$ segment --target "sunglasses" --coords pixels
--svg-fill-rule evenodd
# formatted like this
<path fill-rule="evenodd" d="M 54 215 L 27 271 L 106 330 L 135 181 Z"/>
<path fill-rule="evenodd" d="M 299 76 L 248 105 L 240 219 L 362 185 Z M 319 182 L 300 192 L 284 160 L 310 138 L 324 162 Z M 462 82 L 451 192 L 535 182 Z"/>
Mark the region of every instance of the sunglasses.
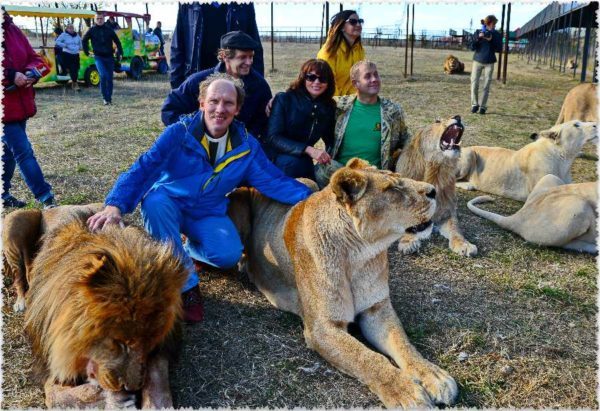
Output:
<path fill-rule="evenodd" d="M 327 82 L 327 80 L 321 76 L 316 75 L 316 74 L 309 73 L 304 75 L 305 80 L 312 82 L 314 82 L 317 80 L 318 80 L 322 83 L 326 84 Z"/>
<path fill-rule="evenodd" d="M 353 26 L 357 25 L 358 24 L 363 25 L 364 23 L 364 19 L 360 18 L 361 19 L 350 18 L 346 20 L 346 22 Z"/>

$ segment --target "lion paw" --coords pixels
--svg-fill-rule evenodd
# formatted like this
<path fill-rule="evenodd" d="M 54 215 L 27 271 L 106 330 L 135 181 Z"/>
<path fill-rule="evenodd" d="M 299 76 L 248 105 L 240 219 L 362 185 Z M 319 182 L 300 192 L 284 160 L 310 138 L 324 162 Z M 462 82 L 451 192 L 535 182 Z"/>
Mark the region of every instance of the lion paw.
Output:
<path fill-rule="evenodd" d="M 21 297 L 17 297 L 17 299 L 16 301 L 13 305 L 13 311 L 18 313 L 20 312 L 24 312 L 26 307 L 25 300 L 25 298 Z"/>
<path fill-rule="evenodd" d="M 109 391 L 105 390 L 105 401 L 107 409 L 114 409 L 135 408 L 135 404 L 136 398 L 135 393 L 128 392 L 123 390 L 119 391 Z"/>
<path fill-rule="evenodd" d="M 421 243 L 418 239 L 401 237 L 398 243 L 398 251 L 402 252 L 404 254 L 411 254 L 416 252 L 419 250 Z"/>
<path fill-rule="evenodd" d="M 420 385 L 418 381 L 402 376 L 398 376 L 397 378 L 393 378 L 388 381 L 383 383 L 374 390 L 380 399 L 387 408 L 396 408 L 401 407 L 406 409 L 423 408 L 431 408 L 435 405 L 431 398 L 424 387 Z"/>
<path fill-rule="evenodd" d="M 469 191 L 473 191 L 477 189 L 476 188 L 472 183 L 468 182 L 456 182 L 455 185 L 456 188 L 458 188 Z"/>
<path fill-rule="evenodd" d="M 427 391 L 435 404 L 441 404 L 450 405 L 454 404 L 458 395 L 458 387 L 453 377 L 448 372 L 433 364 L 430 364 L 430 366 L 420 377 L 420 382 Z"/>
<path fill-rule="evenodd" d="M 477 255 L 478 251 L 477 247 L 473 244 L 465 240 L 456 240 L 450 242 L 450 249 L 454 252 L 462 256 L 472 257 Z"/>

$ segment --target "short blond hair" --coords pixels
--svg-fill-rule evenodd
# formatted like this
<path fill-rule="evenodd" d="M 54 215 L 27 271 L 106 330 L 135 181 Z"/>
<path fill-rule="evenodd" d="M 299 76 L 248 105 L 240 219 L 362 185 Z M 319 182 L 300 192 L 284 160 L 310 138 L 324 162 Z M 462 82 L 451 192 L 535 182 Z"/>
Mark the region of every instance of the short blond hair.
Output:
<path fill-rule="evenodd" d="M 357 62 L 351 67 L 350 72 L 350 76 L 351 80 L 358 80 L 359 71 L 362 65 L 363 66 L 364 65 L 368 67 L 368 68 L 372 68 L 377 69 L 377 68 L 376 64 L 369 60 L 364 59 L 366 60 L 361 60 Z"/>
<path fill-rule="evenodd" d="M 208 87 L 216 81 L 221 80 L 229 81 L 235 87 L 237 95 L 236 102 L 240 109 L 243 104 L 245 97 L 244 83 L 241 79 L 237 79 L 230 75 L 225 73 L 214 73 L 201 82 L 199 86 L 199 101 L 206 97 Z"/>

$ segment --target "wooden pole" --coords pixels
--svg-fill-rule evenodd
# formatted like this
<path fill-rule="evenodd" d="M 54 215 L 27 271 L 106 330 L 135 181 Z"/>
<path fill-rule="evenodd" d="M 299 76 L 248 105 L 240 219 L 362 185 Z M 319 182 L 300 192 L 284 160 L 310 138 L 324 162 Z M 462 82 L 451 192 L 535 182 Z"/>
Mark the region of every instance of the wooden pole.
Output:
<path fill-rule="evenodd" d="M 506 43 L 504 45 L 504 66 L 502 72 L 502 84 L 506 84 L 506 70 L 508 66 L 508 40 L 510 36 L 510 8 L 511 4 L 509 2 L 508 4 L 508 8 L 506 11 L 506 33 L 504 37 L 506 39 Z"/>
<path fill-rule="evenodd" d="M 271 72 L 275 72 L 274 59 L 274 4 L 275 3 L 271 2 L 271 59 L 272 63 Z"/>
<path fill-rule="evenodd" d="M 340 3 L 340 9 L 339 7 L 340 10 L 338 11 L 342 12 L 343 10 L 343 5 L 344 4 Z"/>
<path fill-rule="evenodd" d="M 409 24 L 410 16 L 409 9 L 410 5 L 407 5 L 407 10 L 406 14 L 407 18 L 406 27 L 406 32 L 405 51 L 404 78 L 408 77 L 407 76 L 408 54 L 408 42 Z"/>
<path fill-rule="evenodd" d="M 502 52 L 499 53 L 498 63 L 497 76 L 497 80 L 500 80 L 502 68 Z M 504 35 L 504 28 L 505 12 L 506 6 L 504 3 L 502 6 L 501 27 L 501 31 Z"/>
<path fill-rule="evenodd" d="M 573 78 L 575 78 L 577 70 L 577 64 L 579 60 L 580 39 L 582 22 L 583 11 L 581 8 L 579 11 L 580 15 L 579 18 L 579 22 L 577 34 L 576 46 L 575 63 L 575 67 L 573 71 Z"/>
<path fill-rule="evenodd" d="M 330 16 L 329 11 L 329 2 L 325 2 L 325 12 L 326 16 L 325 20 L 326 28 L 325 33 L 326 31 L 326 37 L 329 31 L 329 20 Z"/>
<path fill-rule="evenodd" d="M 584 39 L 583 51 L 581 67 L 581 75 L 580 82 L 586 82 L 586 76 L 588 57 L 590 45 L 591 30 L 592 24 L 592 20 L 591 15 L 586 17 L 587 22 L 586 27 L 586 31 Z"/>
<path fill-rule="evenodd" d="M 410 74 L 412 78 L 413 72 L 413 60 L 414 40 L 414 30 L 415 10 L 415 6 L 413 2 L 412 7 L 412 12 L 411 33 L 411 53 L 410 60 L 411 58 L 410 69 Z"/>

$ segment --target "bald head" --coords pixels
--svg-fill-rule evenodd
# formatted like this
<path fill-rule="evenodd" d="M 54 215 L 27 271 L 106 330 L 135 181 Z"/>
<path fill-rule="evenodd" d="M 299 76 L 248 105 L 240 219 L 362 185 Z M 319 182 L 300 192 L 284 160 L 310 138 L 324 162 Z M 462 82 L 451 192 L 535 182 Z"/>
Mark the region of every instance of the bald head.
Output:
<path fill-rule="evenodd" d="M 226 134 L 229 126 L 233 122 L 234 118 L 239 112 L 243 103 L 244 91 L 239 80 L 235 80 L 230 75 L 212 75 L 200 84 L 200 95 L 199 99 L 200 109 L 203 113 L 203 119 L 206 132 L 211 136 L 215 138 L 219 138 Z"/>

